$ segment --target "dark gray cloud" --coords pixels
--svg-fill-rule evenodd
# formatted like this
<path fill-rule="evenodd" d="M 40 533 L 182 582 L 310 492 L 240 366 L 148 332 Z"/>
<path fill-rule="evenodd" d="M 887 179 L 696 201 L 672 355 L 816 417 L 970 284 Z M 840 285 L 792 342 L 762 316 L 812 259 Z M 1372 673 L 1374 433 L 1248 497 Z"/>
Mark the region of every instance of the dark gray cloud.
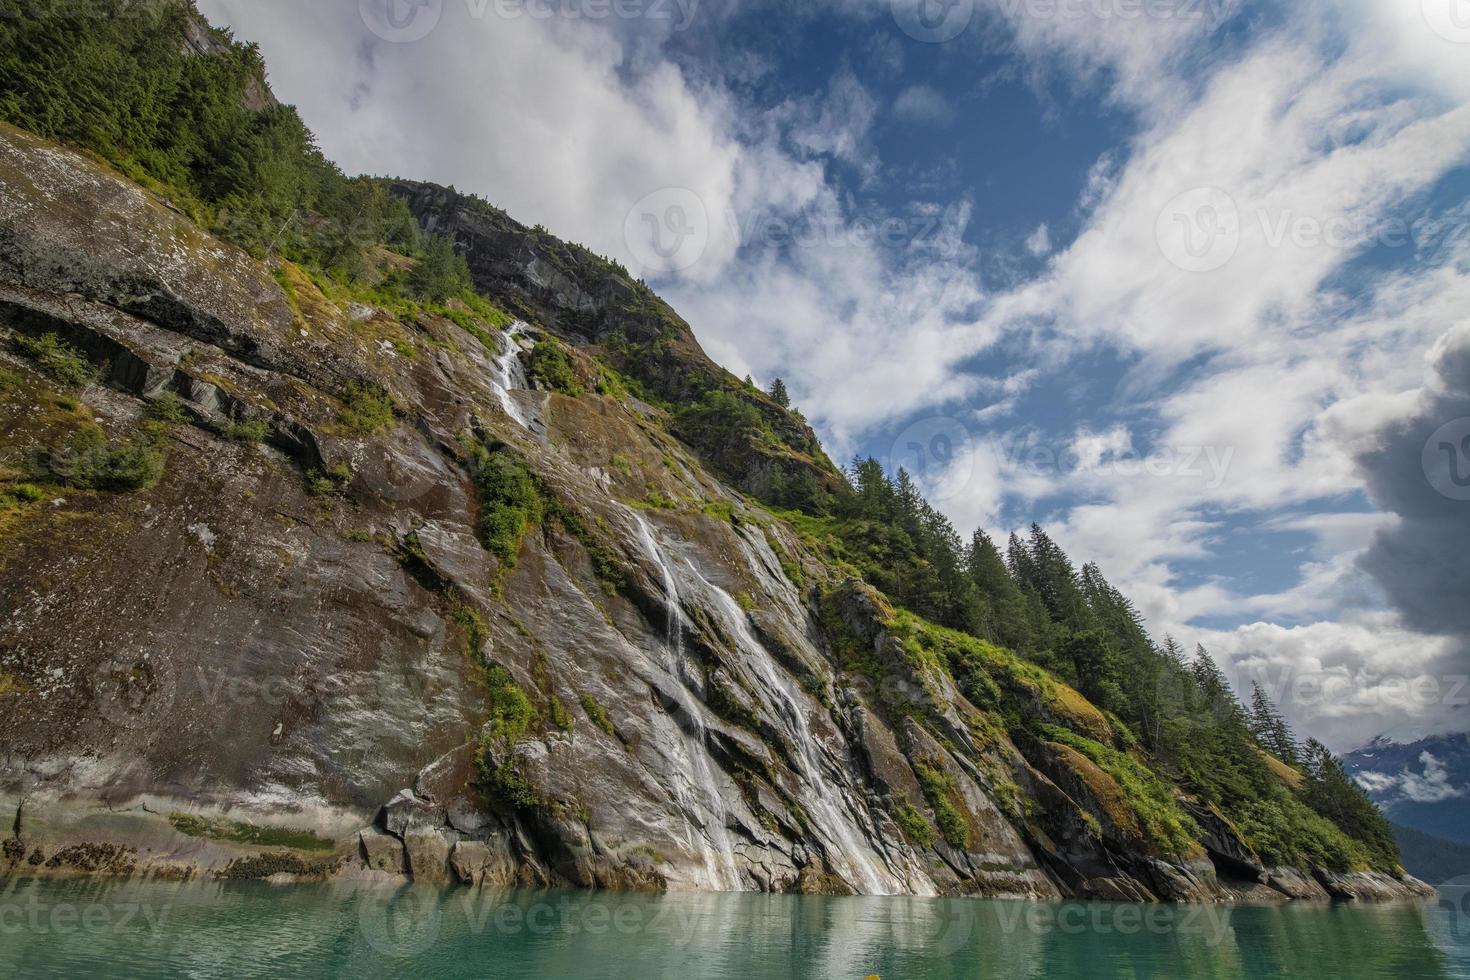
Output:
<path fill-rule="evenodd" d="M 1381 428 L 1376 446 L 1357 458 L 1373 502 L 1399 519 L 1378 532 L 1359 563 L 1377 580 L 1408 625 L 1425 632 L 1461 638 L 1462 667 L 1470 658 L 1470 324 L 1450 329 L 1431 354 L 1431 377 L 1412 413 Z"/>

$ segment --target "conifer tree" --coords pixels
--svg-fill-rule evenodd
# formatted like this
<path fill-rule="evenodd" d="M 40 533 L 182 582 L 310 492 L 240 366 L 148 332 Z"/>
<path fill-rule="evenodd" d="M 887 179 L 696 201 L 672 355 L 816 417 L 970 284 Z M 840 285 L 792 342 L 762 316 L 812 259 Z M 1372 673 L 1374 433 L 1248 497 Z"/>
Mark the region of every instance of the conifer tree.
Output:
<path fill-rule="evenodd" d="M 1299 753 L 1294 735 L 1273 702 L 1258 683 L 1253 682 L 1251 705 L 1249 710 L 1251 730 L 1260 745 L 1277 758 L 1291 765 L 1296 765 L 1299 760 Z"/>
<path fill-rule="evenodd" d="M 771 398 L 783 408 L 790 408 L 790 397 L 783 379 L 776 377 L 772 383 L 769 392 Z"/>

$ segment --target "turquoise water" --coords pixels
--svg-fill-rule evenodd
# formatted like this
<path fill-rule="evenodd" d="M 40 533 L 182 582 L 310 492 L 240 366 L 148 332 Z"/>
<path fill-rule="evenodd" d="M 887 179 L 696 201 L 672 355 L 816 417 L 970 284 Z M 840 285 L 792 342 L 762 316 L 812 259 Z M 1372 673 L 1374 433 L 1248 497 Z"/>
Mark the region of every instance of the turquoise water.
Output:
<path fill-rule="evenodd" d="M 1006 903 L 956 899 L 831 898 L 749 895 L 634 896 L 562 892 L 484 893 L 358 885 L 168 884 L 0 881 L 0 977 L 123 976 L 141 977 L 402 976 L 518 978 L 791 978 L 1127 977 L 1470 977 L 1470 894 L 1452 891 L 1440 903 L 1367 906 L 1208 907 Z"/>

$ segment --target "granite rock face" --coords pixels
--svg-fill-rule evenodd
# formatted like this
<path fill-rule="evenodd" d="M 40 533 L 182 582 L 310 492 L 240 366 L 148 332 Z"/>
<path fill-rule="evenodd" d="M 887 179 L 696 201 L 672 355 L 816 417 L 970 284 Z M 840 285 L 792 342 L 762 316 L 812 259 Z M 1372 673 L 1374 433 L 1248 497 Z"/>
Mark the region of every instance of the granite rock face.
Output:
<path fill-rule="evenodd" d="M 595 343 L 619 319 L 630 283 L 594 276 L 514 223 L 474 230 L 477 284 L 535 322 L 472 332 L 451 319 L 425 315 L 410 324 L 361 303 L 341 308 L 291 267 L 276 269 L 207 234 L 158 199 L 81 155 L 0 127 L 0 362 L 21 381 L 0 394 L 0 470 L 17 472 L 78 418 L 125 442 L 165 403 L 183 413 L 167 427 L 164 476 L 139 492 L 54 492 L 4 518 L 0 556 L 0 873 L 250 877 L 410 876 L 434 883 L 1058 898 L 1228 900 L 1239 881 L 1295 897 L 1397 898 L 1418 888 L 1389 878 L 1266 870 L 1224 820 L 1212 821 L 1201 853 L 1165 857 L 1116 821 L 1076 763 L 1058 750 L 1019 749 L 939 672 L 914 665 L 898 646 L 881 599 L 816 557 L 792 528 L 719 480 L 651 407 L 626 396 L 533 391 L 515 368 L 520 342 L 545 332 L 568 342 L 577 370 L 596 371 L 577 344 Z M 484 547 L 468 445 L 516 453 L 563 516 L 529 529 L 511 563 Z M 99 382 L 66 396 L 10 351 L 10 338 L 52 333 L 76 347 L 99 369 Z M 395 407 L 392 423 L 371 434 L 344 422 L 344 408 L 364 385 L 382 391 Z M 529 701 L 534 720 L 511 738 L 497 738 L 494 686 L 508 679 Z M 842 669 L 834 629 L 882 668 L 883 684 Z M 962 833 L 937 834 L 936 780 Z M 676 345 L 700 371 L 709 364 L 685 328 Z M 902 717 L 884 708 L 896 691 L 917 708 Z M 431 192 L 415 184 L 416 211 L 429 214 Z"/>

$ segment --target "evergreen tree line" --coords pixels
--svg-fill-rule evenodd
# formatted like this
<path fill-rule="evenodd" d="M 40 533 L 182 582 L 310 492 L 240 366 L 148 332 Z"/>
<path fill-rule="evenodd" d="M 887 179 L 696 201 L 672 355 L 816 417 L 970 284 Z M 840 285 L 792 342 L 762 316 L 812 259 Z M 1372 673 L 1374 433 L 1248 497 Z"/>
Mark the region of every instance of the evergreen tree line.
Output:
<path fill-rule="evenodd" d="M 1257 686 L 1249 708 L 1242 703 L 1210 654 L 1201 646 L 1189 657 L 1170 636 L 1155 644 L 1134 605 L 1091 563 L 1078 568 L 1060 546 L 1037 524 L 1024 536 L 1011 534 L 1003 550 L 986 532 L 977 529 L 965 543 L 947 517 L 929 505 L 905 470 L 890 477 L 876 459 L 857 458 L 845 471 L 851 491 L 836 502 L 836 532 L 842 556 L 897 603 L 926 618 L 1020 653 L 1068 682 L 1108 715 L 1124 741 L 1145 752 L 1152 766 L 1231 818 L 1270 862 L 1338 866 L 1369 864 L 1391 871 L 1399 856 L 1386 820 L 1326 747 L 1312 740 L 1302 747 L 1269 697 Z M 1294 791 L 1283 780 L 1282 765 L 1295 769 L 1285 777 L 1301 785 Z"/>

